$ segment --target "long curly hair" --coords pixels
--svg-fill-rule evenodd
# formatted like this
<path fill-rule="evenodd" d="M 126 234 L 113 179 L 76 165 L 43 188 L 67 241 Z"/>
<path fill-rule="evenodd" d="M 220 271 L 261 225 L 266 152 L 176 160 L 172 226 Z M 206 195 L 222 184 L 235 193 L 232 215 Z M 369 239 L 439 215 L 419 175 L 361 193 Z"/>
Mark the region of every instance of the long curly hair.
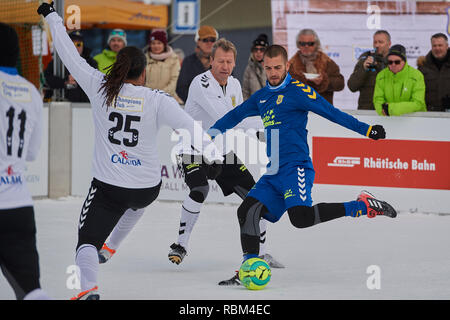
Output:
<path fill-rule="evenodd" d="M 116 107 L 116 98 L 124 84 L 125 80 L 133 80 L 139 78 L 146 66 L 146 58 L 143 52 L 139 49 L 132 46 L 121 49 L 117 55 L 116 62 L 110 66 L 108 71 L 104 77 L 104 80 L 98 91 L 102 91 L 105 98 L 103 105 Z"/>

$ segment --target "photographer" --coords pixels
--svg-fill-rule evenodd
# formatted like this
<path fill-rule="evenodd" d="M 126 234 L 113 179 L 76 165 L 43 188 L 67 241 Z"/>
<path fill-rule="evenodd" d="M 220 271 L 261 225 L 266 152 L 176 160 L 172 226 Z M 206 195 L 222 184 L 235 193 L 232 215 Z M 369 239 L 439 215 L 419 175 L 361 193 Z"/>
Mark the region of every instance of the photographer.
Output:
<path fill-rule="evenodd" d="M 360 91 L 360 95 L 358 101 L 358 109 L 367 110 L 374 110 L 373 99 L 373 95 L 376 77 L 378 73 L 387 66 L 386 59 L 391 43 L 390 34 L 384 30 L 377 30 L 373 36 L 373 43 L 374 51 L 369 51 L 362 54 L 359 59 L 355 67 L 353 72 L 348 80 L 347 85 L 352 92 Z"/>

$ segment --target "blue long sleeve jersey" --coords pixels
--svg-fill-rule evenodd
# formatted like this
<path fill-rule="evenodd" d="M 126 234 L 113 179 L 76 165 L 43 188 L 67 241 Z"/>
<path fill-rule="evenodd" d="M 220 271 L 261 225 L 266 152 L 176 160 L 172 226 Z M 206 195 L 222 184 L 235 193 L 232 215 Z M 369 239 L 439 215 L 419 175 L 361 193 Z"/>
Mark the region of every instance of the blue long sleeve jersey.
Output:
<path fill-rule="evenodd" d="M 291 78 L 289 73 L 280 85 L 273 87 L 269 83 L 263 88 L 253 94 L 250 98 L 227 113 L 209 129 L 208 133 L 212 138 L 234 127 L 245 118 L 258 115 L 261 117 L 264 125 L 267 144 L 267 155 L 270 161 L 268 167 L 276 157 L 280 168 L 287 164 L 294 165 L 301 164 L 305 165 L 309 162 L 312 166 L 307 139 L 307 130 L 308 112 L 311 111 L 333 122 L 363 135 L 367 136 L 371 127 L 367 124 L 359 121 L 352 116 L 334 107 L 309 86 Z"/>

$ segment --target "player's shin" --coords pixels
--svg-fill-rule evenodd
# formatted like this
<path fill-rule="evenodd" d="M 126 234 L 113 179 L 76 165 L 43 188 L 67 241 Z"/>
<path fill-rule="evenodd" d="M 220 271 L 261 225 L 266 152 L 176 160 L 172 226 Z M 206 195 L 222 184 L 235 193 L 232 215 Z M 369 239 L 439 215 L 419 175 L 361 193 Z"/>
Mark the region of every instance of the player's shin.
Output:
<path fill-rule="evenodd" d="M 82 244 L 78 249 L 76 255 L 76 265 L 79 267 L 80 273 L 81 290 L 84 291 L 89 290 L 96 286 L 97 286 L 97 277 L 99 266 L 98 254 L 96 247 L 90 244 Z"/>
<path fill-rule="evenodd" d="M 244 256 L 244 260 L 254 257 L 258 257 L 259 253 L 260 245 L 260 233 L 261 235 L 260 225 L 261 213 L 263 209 L 264 205 L 255 199 L 248 197 L 243 202 L 238 209 L 238 218 L 240 227 L 241 241 Z"/>
<path fill-rule="evenodd" d="M 121 218 L 113 230 L 107 243 L 109 248 L 115 250 L 119 247 L 122 242 L 131 231 L 140 219 L 145 211 L 145 209 L 138 209 L 136 210 L 132 209 L 128 209 Z"/>
<path fill-rule="evenodd" d="M 328 221 L 345 216 L 346 214 L 346 209 L 343 203 L 321 203 L 312 207 L 304 206 L 295 206 L 288 209 L 288 214 L 292 225 L 298 228 L 305 228 L 310 227 L 317 224 Z"/>
<path fill-rule="evenodd" d="M 244 261 L 251 258 L 257 258 L 259 254 L 259 240 L 260 242 L 259 236 L 246 234 L 241 232 L 241 244 L 243 252 L 243 261 Z"/>

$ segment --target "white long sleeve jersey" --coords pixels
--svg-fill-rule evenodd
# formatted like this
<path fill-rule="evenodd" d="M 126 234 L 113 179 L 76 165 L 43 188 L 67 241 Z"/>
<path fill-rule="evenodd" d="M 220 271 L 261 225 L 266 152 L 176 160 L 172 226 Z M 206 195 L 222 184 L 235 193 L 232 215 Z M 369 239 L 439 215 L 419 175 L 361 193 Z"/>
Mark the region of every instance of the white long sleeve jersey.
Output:
<path fill-rule="evenodd" d="M 9 68 L 8 72 L 4 69 L 0 67 L 0 181 L 0 209 L 10 209 L 23 207 L 32 205 L 32 198 L 26 186 L 24 174 L 26 170 L 26 161 L 33 161 L 37 157 L 41 143 L 42 129 L 42 113 L 43 105 L 41 96 L 34 85 L 16 73 L 14 68 Z"/>
<path fill-rule="evenodd" d="M 188 96 L 185 106 L 185 111 L 197 121 L 201 121 L 203 129 L 206 131 L 218 120 L 235 107 L 243 102 L 242 89 L 239 81 L 232 76 L 228 77 L 226 86 L 223 88 L 214 77 L 210 70 L 196 76 L 190 84 Z M 241 122 L 237 127 L 244 129 L 264 129 L 260 117 L 250 117 Z"/>
<path fill-rule="evenodd" d="M 232 76 L 228 77 L 226 86 L 222 87 L 214 77 L 210 70 L 196 76 L 190 84 L 188 96 L 185 106 L 185 111 L 197 121 L 200 121 L 205 132 L 218 120 L 235 107 L 239 105 L 243 102 L 242 89 L 239 81 Z M 243 130 L 254 129 L 254 131 L 263 130 L 262 119 L 258 116 L 246 118 L 239 124 L 235 127 Z M 224 154 L 234 147 L 222 145 L 222 150 Z"/>
<path fill-rule="evenodd" d="M 104 74 L 90 66 L 79 54 L 67 34 L 61 18 L 55 13 L 51 13 L 46 18 L 51 31 L 55 48 L 62 61 L 72 75 L 88 96 L 91 103 L 94 122 L 95 143 L 92 170 L 93 177 L 108 184 L 126 188 L 147 188 L 157 185 L 161 180 L 161 166 L 157 149 L 157 134 L 160 126 L 166 125 L 176 130 L 185 128 L 194 137 L 199 131 L 202 139 L 196 139 L 194 147 L 200 150 L 207 148 L 215 148 L 210 138 L 201 128 L 179 105 L 174 98 L 164 92 L 140 86 L 125 83 L 119 93 L 116 100 L 116 107 L 104 105 L 105 97 L 99 89 L 104 80 Z M 222 159 L 217 149 L 209 160 Z"/>

